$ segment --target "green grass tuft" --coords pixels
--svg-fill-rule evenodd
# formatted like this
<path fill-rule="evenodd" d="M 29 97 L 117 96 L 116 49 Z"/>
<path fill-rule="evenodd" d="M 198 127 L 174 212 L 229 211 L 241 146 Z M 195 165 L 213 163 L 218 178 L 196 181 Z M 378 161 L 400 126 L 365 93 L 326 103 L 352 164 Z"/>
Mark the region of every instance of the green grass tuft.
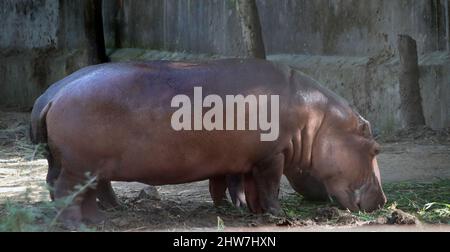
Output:
<path fill-rule="evenodd" d="M 433 182 L 408 182 L 388 183 L 384 184 L 383 188 L 388 199 L 386 206 L 384 208 L 371 213 L 360 212 L 351 214 L 356 217 L 361 221 L 374 221 L 380 217 L 388 217 L 393 209 L 399 209 L 415 216 L 420 220 L 426 223 L 435 224 L 441 223 L 444 224 L 450 224 L 450 179 L 444 179 Z M 293 217 L 305 219 L 311 219 L 315 217 L 318 208 L 331 207 L 336 205 L 329 203 L 325 203 L 309 202 L 303 199 L 303 197 L 297 194 L 292 194 L 282 200 L 282 206 L 288 217 Z"/>
<path fill-rule="evenodd" d="M 0 218 L 0 231 L 20 232 L 33 230 L 33 224 L 36 219 L 36 213 L 35 209 L 24 208 L 15 206 L 14 204 L 9 201 L 5 205 L 4 212 L 5 210 L 5 215 Z"/>
<path fill-rule="evenodd" d="M 384 188 L 386 194 L 388 198 L 388 205 L 394 204 L 397 208 L 416 216 L 421 220 L 428 223 L 441 223 L 450 224 L 450 179 L 443 179 L 435 182 L 411 183 L 406 182 L 398 183 L 393 183 L 385 185 Z"/>

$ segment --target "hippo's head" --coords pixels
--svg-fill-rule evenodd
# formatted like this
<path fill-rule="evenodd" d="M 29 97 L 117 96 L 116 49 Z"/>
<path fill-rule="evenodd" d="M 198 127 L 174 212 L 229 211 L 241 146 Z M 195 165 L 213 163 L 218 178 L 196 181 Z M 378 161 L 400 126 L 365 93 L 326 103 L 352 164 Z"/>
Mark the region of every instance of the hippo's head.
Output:
<path fill-rule="evenodd" d="M 381 207 L 386 203 L 386 198 L 382 189 L 379 169 L 377 164 L 376 155 L 380 152 L 380 147 L 373 138 L 369 122 L 363 118 L 346 104 L 339 102 L 334 102 L 328 105 L 325 113 L 312 113 L 318 123 L 309 147 L 311 151 L 309 153 L 310 159 L 306 166 L 299 165 L 294 172 L 285 173 L 290 183 L 296 191 L 311 199 L 321 200 L 327 198 L 333 198 L 343 207 L 353 211 L 372 211 Z M 302 141 L 306 140 L 302 133 Z M 302 142 L 302 148 L 306 145 Z"/>

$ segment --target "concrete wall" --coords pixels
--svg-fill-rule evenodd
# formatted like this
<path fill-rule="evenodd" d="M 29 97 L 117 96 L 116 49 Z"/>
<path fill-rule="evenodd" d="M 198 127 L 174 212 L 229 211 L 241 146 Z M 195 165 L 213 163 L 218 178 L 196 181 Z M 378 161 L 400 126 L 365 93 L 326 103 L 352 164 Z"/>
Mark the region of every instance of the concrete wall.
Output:
<path fill-rule="evenodd" d="M 363 56 L 370 56 L 385 50 L 395 53 L 397 36 L 401 33 L 408 34 L 418 41 L 419 54 L 435 51 L 445 47 L 445 30 L 443 14 L 442 0 L 307 0 L 257 0 L 266 48 L 269 54 L 277 54 L 282 53 L 297 54 Z M 119 11 L 116 2 L 108 2 L 105 6 L 105 17 L 107 44 L 111 47 L 116 47 L 115 34 L 120 33 L 121 42 L 119 47 L 131 47 L 229 55 L 240 55 L 242 49 L 241 32 L 237 18 L 234 0 L 154 0 L 150 1 L 140 0 L 123 0 L 123 6 Z"/>
<path fill-rule="evenodd" d="M 0 107 L 4 107 L 25 110 L 31 108 L 35 100 L 50 84 L 87 64 L 87 57 L 85 49 L 85 37 L 83 13 L 80 7 L 81 0 L 62 1 L 50 0 L 1 0 L 0 6 Z"/>
<path fill-rule="evenodd" d="M 397 35 L 402 33 L 410 35 L 418 41 L 419 53 L 431 52 L 438 49 L 437 36 L 437 29 L 434 24 L 435 20 L 436 7 L 432 0 L 371 0 L 367 1 L 355 0 L 316 0 L 312 1 L 306 0 L 283 0 L 278 4 L 274 4 L 274 1 L 259 1 L 263 26 L 266 32 L 265 40 L 270 53 L 288 53 L 331 55 L 366 56 L 373 55 L 383 50 L 395 51 Z"/>
<path fill-rule="evenodd" d="M 439 128 L 450 127 L 450 52 L 448 53 L 435 52 L 422 57 L 420 64 L 420 77 L 421 93 L 423 101 L 422 104 L 427 125 L 431 126 L 433 128 Z"/>
<path fill-rule="evenodd" d="M 198 0 L 123 0 L 122 8 L 118 11 L 116 2 L 105 1 L 104 12 L 106 43 L 109 47 L 113 47 L 157 49 L 175 51 L 187 51 L 197 53 L 226 54 L 238 55 L 242 53 L 241 36 L 233 0 L 210 0 L 206 1 Z M 115 40 L 119 32 L 119 41 Z"/>

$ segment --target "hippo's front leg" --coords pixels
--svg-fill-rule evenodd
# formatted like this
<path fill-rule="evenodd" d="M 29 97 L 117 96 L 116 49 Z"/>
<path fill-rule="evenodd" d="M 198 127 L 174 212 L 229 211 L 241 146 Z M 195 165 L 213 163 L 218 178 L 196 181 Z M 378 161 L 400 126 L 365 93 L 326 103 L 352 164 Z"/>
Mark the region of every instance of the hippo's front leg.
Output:
<path fill-rule="evenodd" d="M 97 197 L 99 200 L 99 204 L 101 208 L 107 210 L 116 208 L 120 207 L 120 203 L 113 189 L 110 181 L 103 180 L 99 180 L 97 183 Z"/>
<path fill-rule="evenodd" d="M 226 191 L 227 188 L 225 176 L 221 176 L 219 177 L 210 178 L 209 181 L 209 188 L 210 194 L 215 206 L 220 206 L 224 204 L 224 202 L 227 202 Z"/>
<path fill-rule="evenodd" d="M 260 206 L 263 212 L 267 212 L 277 216 L 281 213 L 281 209 L 280 204 L 278 198 L 281 178 L 283 173 L 284 161 L 284 155 L 281 153 L 274 156 L 264 160 L 257 165 L 253 170 L 253 176 L 255 183 L 258 195 Z"/>

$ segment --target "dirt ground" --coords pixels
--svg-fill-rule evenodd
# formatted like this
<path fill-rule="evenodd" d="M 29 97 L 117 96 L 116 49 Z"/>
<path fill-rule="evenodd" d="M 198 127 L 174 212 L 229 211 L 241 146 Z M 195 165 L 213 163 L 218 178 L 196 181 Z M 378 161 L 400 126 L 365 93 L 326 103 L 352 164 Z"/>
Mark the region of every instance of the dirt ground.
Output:
<path fill-rule="evenodd" d="M 418 225 L 402 227 L 383 225 L 368 225 L 358 222 L 347 225 L 334 226 L 327 224 L 322 225 L 311 221 L 306 221 L 294 227 L 279 225 L 279 219 L 267 215 L 257 216 L 250 214 L 245 210 L 237 210 L 230 207 L 218 208 L 214 207 L 209 195 L 207 180 L 195 183 L 162 186 L 156 187 L 156 192 L 141 195 L 141 190 L 149 186 L 138 183 L 113 182 L 113 186 L 122 204 L 120 209 L 106 212 L 107 220 L 101 225 L 93 227 L 101 231 L 215 231 L 219 230 L 232 231 L 386 231 L 450 231 L 450 225 Z M 45 178 L 47 170 L 47 161 L 38 155 L 38 151 L 27 141 L 29 113 L 0 112 L 0 213 L 6 201 L 19 202 L 25 207 L 35 206 L 49 201 L 48 192 L 45 186 Z M 450 135 L 448 131 L 436 132 L 424 128 L 419 130 L 405 131 L 393 137 L 383 137 L 378 140 L 383 145 L 383 150 L 378 159 L 383 182 L 412 181 L 430 181 L 440 178 L 450 178 Z M 281 198 L 286 197 L 294 193 L 284 178 L 282 182 Z"/>

